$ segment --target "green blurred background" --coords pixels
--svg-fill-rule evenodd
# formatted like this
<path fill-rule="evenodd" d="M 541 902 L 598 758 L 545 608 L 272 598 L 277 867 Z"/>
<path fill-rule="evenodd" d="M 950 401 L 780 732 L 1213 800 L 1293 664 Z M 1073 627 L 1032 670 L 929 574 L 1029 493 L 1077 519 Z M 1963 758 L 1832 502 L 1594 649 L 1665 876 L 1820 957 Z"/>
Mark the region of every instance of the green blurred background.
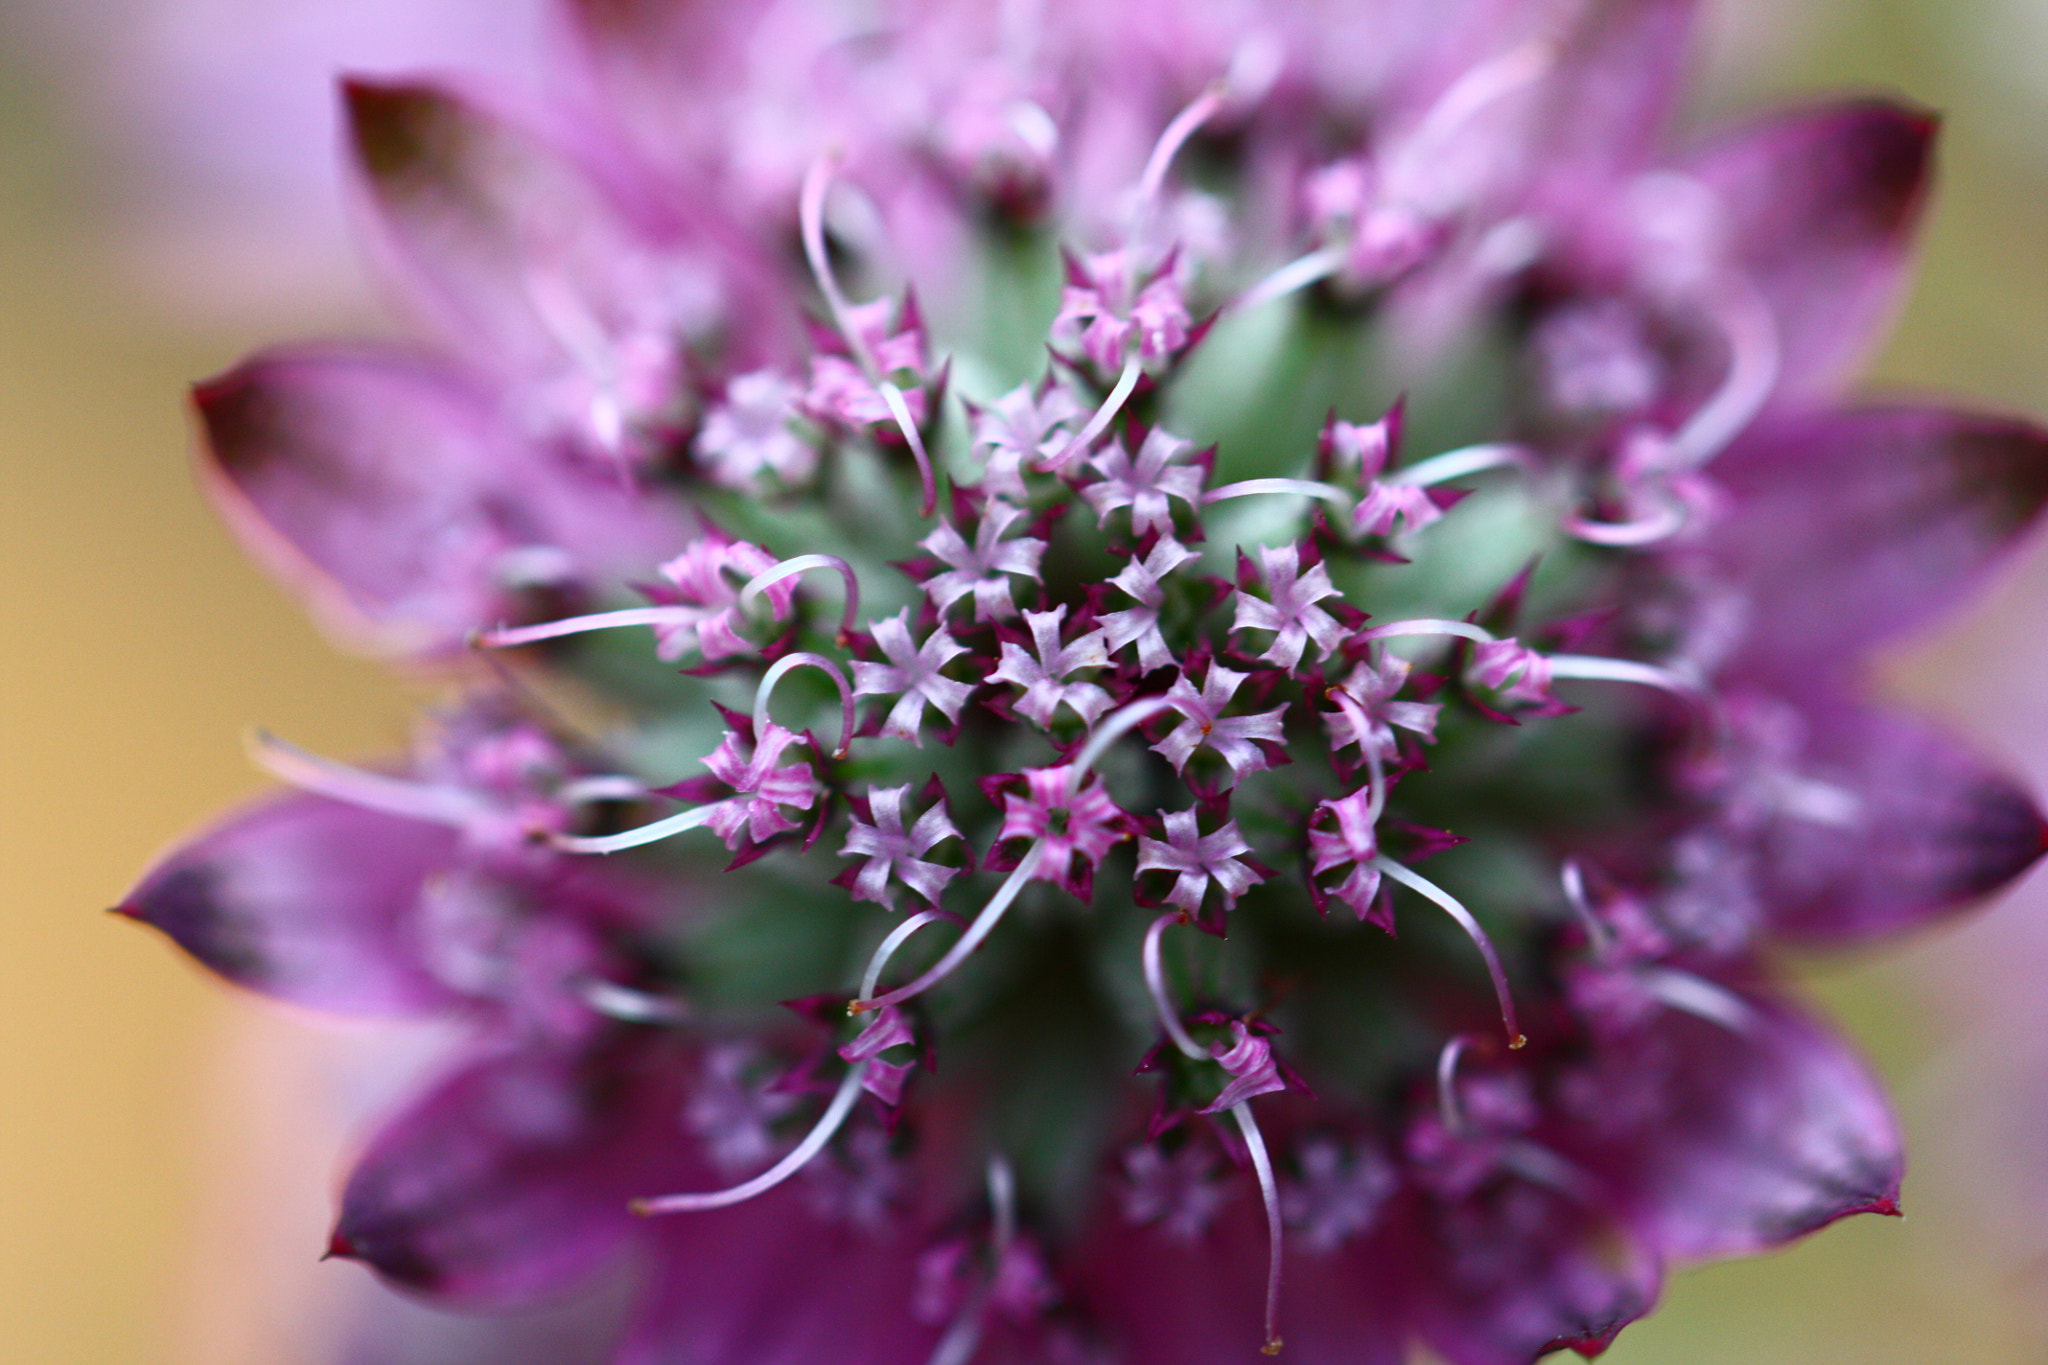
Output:
<path fill-rule="evenodd" d="M 383 1101 L 361 1079 L 365 1052 L 418 1054 L 419 1037 L 337 1029 L 219 989 L 146 931 L 102 915 L 158 847 L 264 782 L 241 758 L 239 734 L 258 722 L 323 753 L 369 755 L 402 743 L 415 697 L 380 668 L 336 654 L 233 547 L 192 486 L 183 388 L 270 339 L 393 328 L 347 251 L 320 74 L 368 56 L 283 20 L 285 0 L 113 0 L 59 13 L 53 0 L 6 0 L 0 33 L 0 758 L 0 1363 L 16 1365 L 292 1365 L 322 1361 L 323 1326 L 368 1289 L 357 1267 L 319 1264 L 336 1177 L 363 1116 Z M 2048 1004 L 2048 888 L 2038 876 L 1990 914 L 1859 961 L 1803 966 L 1815 989 L 1874 1054 L 1900 1099 L 1913 1153 L 1904 1220 L 1856 1219 L 1782 1255 L 1680 1275 L 1659 1315 L 1629 1330 L 1607 1358 L 1616 1364 L 2048 1362 Z M 1916 291 L 1871 382 L 2048 416 L 2048 0 L 1710 0 L 1691 126 L 1840 89 L 1899 92 L 1946 115 L 1942 173 Z M 1971 612 L 1892 661 L 1878 684 L 1979 737 L 2048 784 L 2048 546 L 2035 545 Z M 291 75 L 262 69 L 273 38 L 308 72 L 294 120 L 235 105 L 231 83 Z M 136 35 L 174 35 L 183 86 L 152 92 Z M 261 150 L 240 159 L 207 143 L 234 134 Z M 215 99 L 208 118 L 184 119 L 176 102 Z M 169 24 L 180 4 L 205 22 Z"/>

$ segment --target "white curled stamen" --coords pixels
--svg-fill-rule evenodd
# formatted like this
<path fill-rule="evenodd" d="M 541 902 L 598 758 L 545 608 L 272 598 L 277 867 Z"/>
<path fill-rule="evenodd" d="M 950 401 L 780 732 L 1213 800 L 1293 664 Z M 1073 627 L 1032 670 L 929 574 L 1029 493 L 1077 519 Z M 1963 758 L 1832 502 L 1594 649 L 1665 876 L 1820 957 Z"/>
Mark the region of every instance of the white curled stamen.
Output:
<path fill-rule="evenodd" d="M 1587 543 L 1608 548 L 1635 548 L 1657 543 L 1678 533 L 1687 523 L 1690 513 L 1674 495 L 1667 495 L 1656 509 L 1646 516 L 1627 522 L 1608 522 L 1592 520 L 1573 514 L 1564 519 L 1562 527 L 1567 533 Z"/>
<path fill-rule="evenodd" d="M 1118 739 L 1147 720 L 1170 708 L 1171 703 L 1163 696 L 1133 702 L 1118 710 L 1097 726 L 1073 763 L 1068 782 L 1068 796 L 1076 795 L 1082 780 L 1111 745 Z"/>
<path fill-rule="evenodd" d="M 1492 633 L 1470 622 L 1436 618 L 1416 618 L 1365 629 L 1356 638 L 1362 641 L 1369 641 L 1408 637 L 1458 637 L 1480 643 L 1493 643 L 1496 638 Z"/>
<path fill-rule="evenodd" d="M 1277 1186 L 1270 1158 L 1260 1130 L 1249 1109 L 1248 1101 L 1240 1101 L 1229 1110 L 1239 1126 L 1247 1147 L 1260 1188 L 1269 1232 L 1269 1263 L 1266 1290 L 1264 1338 L 1260 1353 L 1269 1356 L 1276 1356 L 1284 1345 L 1277 1331 L 1277 1312 L 1282 1273 L 1282 1218 Z"/>
<path fill-rule="evenodd" d="M 1275 269 L 1241 293 L 1228 307 L 1232 313 L 1247 312 L 1313 285 L 1335 274 L 1345 263 L 1347 253 L 1336 247 L 1325 247 L 1310 252 Z"/>
<path fill-rule="evenodd" d="M 1526 1044 L 1526 1038 L 1519 1030 L 1513 1001 L 1504 970 L 1495 947 L 1481 925 L 1465 906 L 1441 887 L 1405 866 L 1383 855 L 1375 855 L 1371 864 L 1385 875 L 1417 892 L 1443 909 L 1470 937 L 1482 956 L 1494 989 L 1510 1050 L 1518 1050 Z"/>
<path fill-rule="evenodd" d="M 251 759 L 272 776 L 302 790 L 365 809 L 391 815 L 463 828 L 488 811 L 485 802 L 474 794 L 455 787 L 433 785 L 357 768 L 319 756 L 259 729 L 248 736 L 246 743 Z"/>
<path fill-rule="evenodd" d="M 920 994 L 948 976 L 977 949 L 995 928 L 1039 865 L 1044 853 L 1043 841 L 1035 841 L 961 937 L 933 967 L 909 983 L 878 997 L 868 997 L 852 1002 L 847 1009 L 851 1015 L 899 1003 Z"/>
<path fill-rule="evenodd" d="M 1149 926 L 1143 942 L 1141 956 L 1144 979 L 1161 1026 L 1176 1048 L 1186 1057 L 1196 1060 L 1209 1060 L 1209 1054 L 1197 1044 L 1186 1030 L 1168 996 L 1161 959 L 1160 943 L 1164 930 L 1173 924 L 1186 922 L 1183 912 L 1175 911 L 1160 916 Z"/>
<path fill-rule="evenodd" d="M 563 804 L 572 806 L 603 802 L 626 802 L 639 800 L 649 795 L 645 784 L 636 778 L 617 774 L 593 774 L 565 781 L 554 794 Z"/>
<path fill-rule="evenodd" d="M 521 627 L 503 627 L 478 632 L 471 638 L 476 646 L 486 648 L 514 647 L 604 629 L 635 626 L 661 627 L 666 626 L 694 627 L 703 620 L 707 609 L 697 606 L 666 605 L 623 609 L 568 618 Z"/>
<path fill-rule="evenodd" d="M 578 992 L 586 1004 L 597 1013 L 623 1022 L 656 1025 L 676 1025 L 686 1021 L 691 1013 L 682 1002 L 671 997 L 630 988 L 600 977 L 589 977 L 578 983 Z"/>
<path fill-rule="evenodd" d="M 1440 1052 L 1435 1072 L 1439 1117 L 1446 1131 L 1457 1136 L 1464 1136 L 1468 1130 L 1467 1120 L 1457 1092 L 1457 1068 L 1463 1053 L 1471 1040 L 1467 1035 L 1460 1034 L 1449 1039 Z"/>
<path fill-rule="evenodd" d="M 652 1216 L 672 1213 L 710 1210 L 745 1202 L 779 1185 L 798 1172 L 821 1152 L 843 1123 L 861 1093 L 868 1063 L 862 1062 L 851 1067 L 818 1123 L 790 1153 L 768 1170 L 750 1180 L 721 1191 L 693 1194 L 677 1194 L 631 1200 L 628 1207 L 637 1216 Z"/>
<path fill-rule="evenodd" d="M 922 488 L 921 515 L 927 518 L 934 514 L 937 502 L 937 487 L 932 465 L 920 432 L 901 391 L 893 382 L 884 380 L 878 384 L 878 390 L 911 451 L 920 476 Z"/>
<path fill-rule="evenodd" d="M 844 585 L 844 602 L 839 637 L 843 642 L 853 631 L 858 618 L 860 595 L 858 577 L 850 564 L 836 555 L 818 553 L 796 556 L 781 562 L 750 579 L 739 591 L 739 607 L 744 612 L 752 612 L 757 606 L 761 593 L 776 583 L 818 569 L 829 569 L 839 574 Z"/>
<path fill-rule="evenodd" d="M 1527 447 L 1509 443 L 1490 443 L 1464 447 L 1441 453 L 1401 469 L 1388 472 L 1380 481 L 1387 485 L 1429 487 L 1454 479 L 1501 468 L 1525 468 L 1531 463 L 1531 453 Z"/>
<path fill-rule="evenodd" d="M 713 819 L 723 802 L 714 802 L 686 810 L 660 820 L 611 835 L 593 836 L 552 835 L 549 841 L 553 846 L 568 852 L 598 854 L 607 854 L 650 844 L 707 824 Z"/>
<path fill-rule="evenodd" d="M 1060 469 L 1073 459 L 1084 454 L 1108 427 L 1134 390 L 1143 369 L 1142 357 L 1135 352 L 1127 361 L 1116 382 L 1102 404 L 1084 426 L 1048 464 L 1049 468 Z"/>
<path fill-rule="evenodd" d="M 1672 438 L 1670 452 L 1675 468 L 1696 469 L 1713 459 L 1750 424 L 1768 400 L 1776 384 L 1781 366 L 1781 346 L 1776 322 L 1769 305 L 1755 287 L 1743 279 L 1725 280 L 1717 291 L 1715 313 L 1730 351 L 1728 368 L 1721 384 Z"/>
<path fill-rule="evenodd" d="M 1014 1238 L 1016 1225 L 1014 1177 L 1008 1161 L 998 1154 L 988 1158 L 987 1184 L 992 1226 L 989 1273 L 971 1293 L 929 1359 L 926 1365 L 968 1365 L 979 1345 L 990 1300 L 1005 1257 Z"/>
<path fill-rule="evenodd" d="M 805 651 L 797 651 L 781 657 L 766 671 L 757 690 L 752 714 L 754 731 L 763 734 L 770 723 L 770 705 L 774 689 L 781 679 L 795 668 L 808 666 L 825 673 L 834 682 L 841 699 L 841 720 L 838 741 L 832 752 L 833 759 L 845 758 L 854 731 L 854 705 L 851 687 L 842 670 L 832 661 L 824 656 Z"/>
<path fill-rule="evenodd" d="M 1649 994 L 1668 1007 L 1718 1025 L 1732 1033 L 1748 1035 L 1756 1025 L 1756 1012 L 1749 1004 L 1730 990 L 1695 974 L 1670 967 L 1650 966 L 1639 970 L 1638 977 Z"/>
<path fill-rule="evenodd" d="M 1639 661 L 1596 656 L 1558 654 L 1546 656 L 1552 680 L 1569 679 L 1616 682 L 1639 685 L 1659 690 L 1679 699 L 1709 728 L 1719 730 L 1723 720 L 1715 695 L 1701 679 L 1672 669 Z"/>
<path fill-rule="evenodd" d="M 1592 952 L 1596 958 L 1606 956 L 1613 944 L 1612 933 L 1593 909 L 1586 885 L 1583 868 L 1575 856 L 1565 860 L 1560 869 L 1560 879 L 1566 900 L 1587 936 Z"/>
<path fill-rule="evenodd" d="M 836 148 L 819 155 L 807 172 L 801 188 L 799 203 L 800 235 L 808 264 L 831 313 L 835 325 L 864 375 L 872 382 L 878 382 L 880 377 L 872 354 L 851 318 L 851 306 L 837 282 L 825 241 L 823 220 L 825 199 L 840 158 Z"/>
<path fill-rule="evenodd" d="M 864 999 L 872 996 L 888 963 L 904 942 L 925 925 L 945 917 L 934 910 L 925 910 L 911 915 L 893 929 L 880 943 L 872 956 L 862 977 L 860 997 Z"/>
<path fill-rule="evenodd" d="M 1329 484 L 1311 480 L 1273 477 L 1245 480 L 1215 488 L 1203 495 L 1204 504 L 1212 504 L 1231 499 L 1259 495 L 1293 495 L 1322 500 L 1348 512 L 1353 500 L 1349 494 Z"/>
<path fill-rule="evenodd" d="M 1203 91 L 1170 122 L 1153 148 L 1141 175 L 1138 191 L 1138 210 L 1141 228 L 1155 211 L 1166 173 L 1173 160 L 1189 139 L 1222 107 L 1228 96 L 1227 86 L 1220 80 Z"/>

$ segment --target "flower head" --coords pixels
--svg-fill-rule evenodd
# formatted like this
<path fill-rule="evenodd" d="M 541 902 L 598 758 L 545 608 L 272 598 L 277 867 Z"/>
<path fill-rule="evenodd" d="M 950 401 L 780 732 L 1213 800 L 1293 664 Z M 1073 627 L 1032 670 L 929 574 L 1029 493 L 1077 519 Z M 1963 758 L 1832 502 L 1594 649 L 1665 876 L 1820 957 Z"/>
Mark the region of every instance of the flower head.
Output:
<path fill-rule="evenodd" d="M 578 99 L 545 120 L 426 85 L 350 87 L 354 147 L 371 205 L 439 350 L 280 351 L 201 389 L 210 483 L 238 530 L 324 609 L 427 661 L 468 639 L 544 687 L 493 691 L 411 762 L 355 769 L 264 740 L 258 757 L 297 790 L 228 818 L 154 867 L 122 906 L 234 981 L 320 1008 L 444 1013 L 475 1032 L 461 1062 L 372 1142 L 348 1183 L 332 1249 L 439 1300 L 488 1307 L 550 1294 L 636 1243 L 644 1270 L 620 1362 L 1028 1360 L 1197 1365 L 1286 1348 L 1308 1360 L 1394 1360 L 1417 1339 L 1460 1365 L 1519 1365 L 1562 1345 L 1594 1353 L 1651 1304 L 1669 1266 L 1772 1247 L 1851 1212 L 1896 1210 L 1899 1140 L 1871 1075 L 1772 983 L 1775 942 L 1853 943 L 1917 925 L 2006 884 L 2044 850 L 2044 820 L 2024 789 L 1857 690 L 1872 648 L 1940 612 L 2048 503 L 2048 437 L 2026 425 L 1927 408 L 1843 406 L 1834 385 L 1893 292 L 1924 178 L 1926 120 L 1870 102 L 1784 119 L 1684 158 L 1659 149 L 1684 4 L 1049 4 L 1029 42 L 987 6 L 563 4 L 574 18 Z M 573 739 L 537 717 L 537 696 L 575 696 L 606 734 Z M 549 642 L 627 626 L 603 651 Z"/>

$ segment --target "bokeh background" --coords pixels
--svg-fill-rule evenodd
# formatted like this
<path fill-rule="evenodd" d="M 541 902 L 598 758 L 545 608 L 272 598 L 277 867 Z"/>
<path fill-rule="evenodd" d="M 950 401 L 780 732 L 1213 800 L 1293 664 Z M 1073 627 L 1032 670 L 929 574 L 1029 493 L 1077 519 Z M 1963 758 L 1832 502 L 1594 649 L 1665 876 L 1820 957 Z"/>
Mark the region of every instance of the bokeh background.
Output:
<path fill-rule="evenodd" d="M 340 69 L 531 68 L 538 0 L 424 0 L 408 5 L 297 0 L 0 0 L 0 897 L 0 1364 L 18 1365 L 327 1365 L 334 1326 L 376 1295 L 357 1266 L 317 1263 L 349 1144 L 433 1039 L 391 1030 L 343 1030 L 216 987 L 146 931 L 103 914 L 158 847 L 264 782 L 242 759 L 239 735 L 258 722 L 324 753 L 368 756 L 402 743 L 419 688 L 332 650 L 230 543 L 192 486 L 184 387 L 268 340 L 396 327 L 351 255 L 331 124 L 331 78 Z M 1875 1057 L 1900 1100 L 1913 1154 L 1904 1221 L 1857 1219 L 1778 1256 L 1681 1275 L 1660 1314 L 1623 1335 L 1613 1365 L 1965 1362 L 2031 1365 L 2048 1359 L 2048 880 L 2038 874 L 1991 912 L 1857 961 L 1802 964 L 1811 985 Z M 1901 93 L 1945 114 L 1943 166 L 1916 291 L 1870 382 L 2048 417 L 2048 0 L 1709 0 L 1691 126 L 1843 88 Z M 1973 734 L 2048 788 L 2048 543 L 2019 556 L 1975 608 L 1891 659 L 1873 684 Z"/>

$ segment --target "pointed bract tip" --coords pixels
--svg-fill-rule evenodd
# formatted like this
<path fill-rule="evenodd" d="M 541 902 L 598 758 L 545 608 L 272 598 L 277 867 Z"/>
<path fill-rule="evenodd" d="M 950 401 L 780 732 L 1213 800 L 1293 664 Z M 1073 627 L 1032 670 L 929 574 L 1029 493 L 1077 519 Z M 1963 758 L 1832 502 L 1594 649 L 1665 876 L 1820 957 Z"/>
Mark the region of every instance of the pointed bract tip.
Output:
<path fill-rule="evenodd" d="M 105 913 L 118 916 L 140 922 L 147 922 L 147 918 L 142 908 L 134 902 L 124 902 L 108 908 Z"/>
<path fill-rule="evenodd" d="M 326 1250 L 321 1257 L 322 1261 L 330 1259 L 358 1259 L 359 1250 L 351 1238 L 338 1229 L 332 1235 Z"/>

